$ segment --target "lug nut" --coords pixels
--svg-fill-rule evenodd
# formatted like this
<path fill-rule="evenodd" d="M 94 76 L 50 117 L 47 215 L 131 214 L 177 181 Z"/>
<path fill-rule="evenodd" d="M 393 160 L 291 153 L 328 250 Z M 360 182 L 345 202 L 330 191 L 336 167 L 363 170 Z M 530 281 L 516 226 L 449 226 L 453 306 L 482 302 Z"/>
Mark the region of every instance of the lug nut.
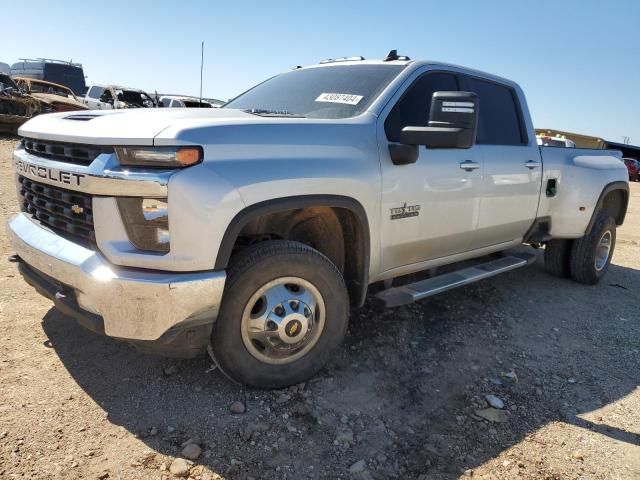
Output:
<path fill-rule="evenodd" d="M 277 306 L 274 311 L 275 314 L 279 316 L 283 316 L 285 312 L 283 307 L 281 306 Z"/>

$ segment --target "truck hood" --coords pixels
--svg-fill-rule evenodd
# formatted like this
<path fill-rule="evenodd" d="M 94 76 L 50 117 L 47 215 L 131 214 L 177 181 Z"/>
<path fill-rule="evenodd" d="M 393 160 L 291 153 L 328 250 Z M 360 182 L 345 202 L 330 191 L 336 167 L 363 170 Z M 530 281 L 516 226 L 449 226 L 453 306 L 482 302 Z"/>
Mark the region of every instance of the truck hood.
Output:
<path fill-rule="evenodd" d="M 120 110 L 97 110 L 77 112 L 68 112 L 40 115 L 26 122 L 19 130 L 18 135 L 31 138 L 64 142 L 98 145 L 153 145 L 155 137 L 161 132 L 171 126 L 187 125 L 212 126 L 237 123 L 247 123 L 256 121 L 260 118 L 239 110 L 227 109 L 218 109 L 154 108 L 152 109 Z"/>

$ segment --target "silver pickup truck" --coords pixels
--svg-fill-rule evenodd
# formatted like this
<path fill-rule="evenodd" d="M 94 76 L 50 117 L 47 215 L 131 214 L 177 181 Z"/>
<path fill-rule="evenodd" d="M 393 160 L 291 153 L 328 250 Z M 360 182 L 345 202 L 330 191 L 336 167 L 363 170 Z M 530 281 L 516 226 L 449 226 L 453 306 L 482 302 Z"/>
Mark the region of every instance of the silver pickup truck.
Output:
<path fill-rule="evenodd" d="M 182 109 L 89 111 L 38 116 L 20 127 L 21 142 L 13 155 L 21 211 L 7 224 L 22 277 L 63 311 L 93 331 L 129 341 L 142 350 L 169 355 L 191 356 L 208 349 L 222 371 L 234 380 L 257 387 L 281 387 L 309 379 L 335 354 L 347 330 L 350 306 L 362 306 L 369 284 L 385 285 L 375 298 L 387 306 L 406 304 L 455 287 L 527 265 L 535 255 L 510 250 L 520 245 L 544 246 L 545 267 L 553 274 L 595 285 L 607 270 L 615 245 L 617 226 L 623 223 L 628 201 L 627 172 L 616 151 L 538 147 L 524 95 L 515 82 L 474 70 L 428 61 L 413 61 L 392 51 L 384 60 L 336 59 L 277 75 L 232 100 L 221 109 Z M 392 278 L 447 265 L 446 273 L 394 286 Z"/>

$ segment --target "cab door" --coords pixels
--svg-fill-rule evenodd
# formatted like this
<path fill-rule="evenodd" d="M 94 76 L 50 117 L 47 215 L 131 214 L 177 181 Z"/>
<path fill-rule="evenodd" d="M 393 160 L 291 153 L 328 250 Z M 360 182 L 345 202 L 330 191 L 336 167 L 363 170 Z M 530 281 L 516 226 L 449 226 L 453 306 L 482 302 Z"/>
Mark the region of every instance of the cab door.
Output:
<path fill-rule="evenodd" d="M 427 126 L 432 96 L 435 91 L 455 91 L 459 89 L 455 74 L 447 71 L 422 70 L 414 74 L 405 90 L 398 92 L 380 115 L 378 133 L 382 175 L 381 204 L 381 273 L 418 263 L 467 251 L 471 247 L 477 223 L 482 183 L 483 159 L 475 146 L 469 149 L 428 149 L 423 146 L 403 146 L 399 144 L 399 132 L 406 126 Z M 415 163 L 396 165 L 390 149 L 413 151 L 417 157 Z"/>
<path fill-rule="evenodd" d="M 482 159 L 484 167 L 477 230 L 473 238 L 472 248 L 481 248 L 505 243 L 520 242 L 531 226 L 536 218 L 542 180 L 542 166 L 539 150 L 535 139 L 528 139 L 527 128 L 522 112 L 526 111 L 526 105 L 521 106 L 518 94 L 515 87 L 487 79 L 460 74 L 459 79 L 462 89 L 477 94 L 479 101 L 478 129 L 475 148 Z"/>

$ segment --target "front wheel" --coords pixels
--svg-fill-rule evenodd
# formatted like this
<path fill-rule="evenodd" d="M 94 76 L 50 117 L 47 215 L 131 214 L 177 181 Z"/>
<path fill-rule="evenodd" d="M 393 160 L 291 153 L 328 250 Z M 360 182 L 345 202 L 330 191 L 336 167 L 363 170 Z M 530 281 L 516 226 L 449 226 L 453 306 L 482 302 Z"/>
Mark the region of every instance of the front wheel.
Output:
<path fill-rule="evenodd" d="M 591 230 L 588 234 L 581 238 L 574 241 L 571 251 L 570 262 L 570 271 L 572 279 L 581 283 L 592 285 L 598 283 L 605 274 L 610 264 L 612 256 L 614 251 L 616 239 L 616 223 L 613 217 L 603 212 L 598 213 Z"/>
<path fill-rule="evenodd" d="M 332 358 L 344 337 L 348 322 L 348 303 L 347 290 L 341 273 L 329 259 L 316 250 L 298 242 L 282 241 L 269 241 L 248 248 L 233 259 L 230 267 L 220 312 L 212 333 L 212 353 L 220 369 L 235 381 L 260 388 L 280 388 L 305 381 L 314 375 Z"/>

